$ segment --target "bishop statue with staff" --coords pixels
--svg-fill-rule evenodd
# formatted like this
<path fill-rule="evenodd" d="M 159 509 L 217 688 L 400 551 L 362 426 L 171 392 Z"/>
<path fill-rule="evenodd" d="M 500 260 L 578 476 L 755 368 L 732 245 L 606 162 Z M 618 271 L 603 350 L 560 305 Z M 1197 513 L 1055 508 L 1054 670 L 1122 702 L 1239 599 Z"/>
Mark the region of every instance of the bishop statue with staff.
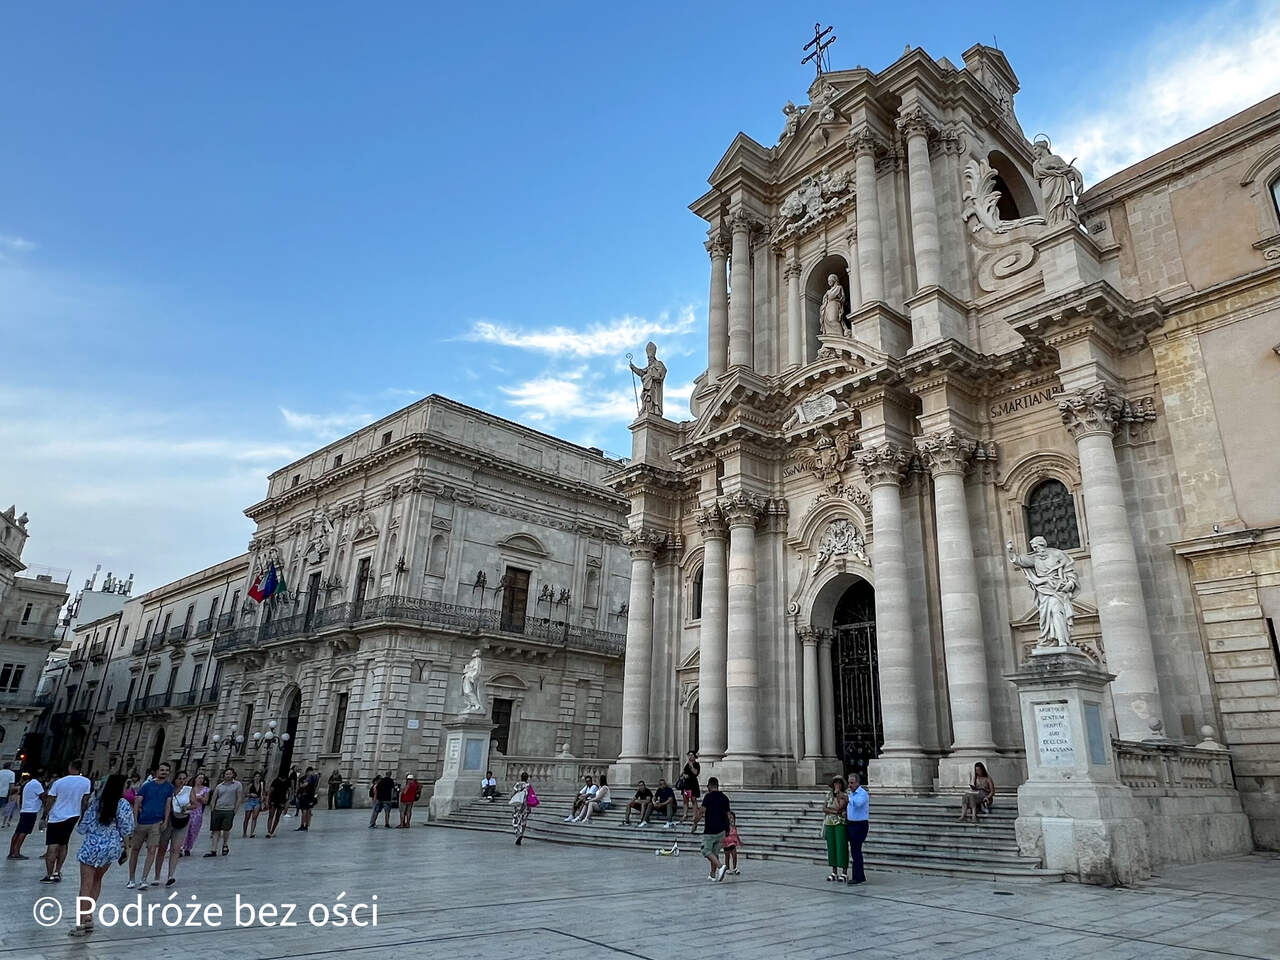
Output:
<path fill-rule="evenodd" d="M 641 416 L 651 413 L 661 417 L 663 413 L 663 384 L 667 371 L 665 364 L 656 357 L 657 346 L 651 341 L 646 344 L 647 365 L 641 369 L 629 361 L 630 370 L 641 379 L 641 390 L 639 400 L 639 412 Z"/>
<path fill-rule="evenodd" d="M 1015 553 L 1012 541 L 1006 543 L 1011 563 L 1022 569 L 1035 597 L 1039 613 L 1039 647 L 1070 647 L 1074 613 L 1071 599 L 1080 588 L 1073 560 L 1065 551 L 1049 547 L 1044 537 L 1036 536 L 1030 541 L 1031 553 L 1023 555 Z"/>

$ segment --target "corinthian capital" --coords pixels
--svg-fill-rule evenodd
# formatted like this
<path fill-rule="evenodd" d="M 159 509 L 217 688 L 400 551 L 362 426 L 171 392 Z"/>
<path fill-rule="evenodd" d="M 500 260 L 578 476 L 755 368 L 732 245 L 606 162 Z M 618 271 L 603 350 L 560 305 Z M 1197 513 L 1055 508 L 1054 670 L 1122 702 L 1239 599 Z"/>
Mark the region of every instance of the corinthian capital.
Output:
<path fill-rule="evenodd" d="M 1059 398 L 1058 407 L 1064 424 L 1076 441 L 1088 436 L 1103 434 L 1113 437 L 1115 428 L 1125 411 L 1126 402 L 1106 387 L 1101 385 L 1090 389 L 1065 394 Z"/>
<path fill-rule="evenodd" d="M 621 541 L 628 549 L 633 560 L 647 559 L 652 561 L 665 540 L 664 534 L 642 528 L 637 530 L 630 530 L 622 535 Z"/>
<path fill-rule="evenodd" d="M 858 457 L 857 461 L 871 487 L 888 484 L 899 485 L 902 479 L 910 458 L 908 451 L 896 444 L 884 443 L 873 447 L 865 448 Z"/>
<path fill-rule="evenodd" d="M 846 145 L 854 155 L 856 159 L 865 155 L 874 158 L 886 152 L 886 147 L 880 138 L 869 126 L 864 124 L 856 130 L 850 132 L 846 140 Z"/>
<path fill-rule="evenodd" d="M 735 207 L 730 213 L 728 219 L 728 224 L 731 230 L 735 234 L 742 232 L 749 232 L 756 226 L 756 222 L 744 208 L 740 207 Z"/>
<path fill-rule="evenodd" d="M 729 244 L 722 231 L 718 231 L 706 242 L 705 246 L 712 260 L 719 258 L 724 259 L 728 257 L 729 253 Z"/>
<path fill-rule="evenodd" d="M 694 518 L 699 528 L 703 540 L 725 539 L 727 532 L 727 527 L 722 513 L 717 505 L 713 503 L 706 508 L 699 510 L 695 513 Z"/>
<path fill-rule="evenodd" d="M 932 116 L 918 104 L 906 109 L 896 120 L 896 124 L 903 137 L 909 140 L 914 136 L 920 136 L 931 137 L 936 136 L 938 125 Z"/>
<path fill-rule="evenodd" d="M 953 429 L 916 438 L 915 443 L 917 453 L 934 477 L 949 474 L 964 474 L 977 448 L 977 444 L 975 440 Z"/>
<path fill-rule="evenodd" d="M 755 526 L 769 502 L 763 497 L 743 491 L 719 498 L 717 505 L 730 527 L 739 526 Z"/>

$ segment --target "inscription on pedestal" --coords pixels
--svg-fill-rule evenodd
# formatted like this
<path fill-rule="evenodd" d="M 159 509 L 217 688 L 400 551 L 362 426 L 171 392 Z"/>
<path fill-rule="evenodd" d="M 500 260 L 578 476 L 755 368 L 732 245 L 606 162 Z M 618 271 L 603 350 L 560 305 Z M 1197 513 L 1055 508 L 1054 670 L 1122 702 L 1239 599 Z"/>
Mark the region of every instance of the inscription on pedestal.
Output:
<path fill-rule="evenodd" d="M 1075 762 L 1074 747 L 1072 740 L 1069 716 L 1065 700 L 1060 702 L 1035 704 L 1035 720 L 1040 762 L 1044 766 L 1073 766 Z"/>

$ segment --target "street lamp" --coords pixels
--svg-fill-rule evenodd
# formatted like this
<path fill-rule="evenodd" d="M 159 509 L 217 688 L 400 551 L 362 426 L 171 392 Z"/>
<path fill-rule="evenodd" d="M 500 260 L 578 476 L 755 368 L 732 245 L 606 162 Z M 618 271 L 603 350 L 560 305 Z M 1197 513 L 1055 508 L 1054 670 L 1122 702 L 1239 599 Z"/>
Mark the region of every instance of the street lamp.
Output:
<path fill-rule="evenodd" d="M 252 738 L 255 751 L 260 750 L 265 750 L 264 758 L 262 766 L 264 780 L 268 772 L 271 752 L 273 748 L 283 750 L 285 745 L 290 741 L 290 734 L 286 732 L 276 733 L 277 720 L 268 721 L 267 732 L 255 732 Z"/>
<path fill-rule="evenodd" d="M 219 751 L 224 748 L 227 750 L 227 757 L 225 766 L 229 766 L 232 754 L 238 746 L 244 743 L 244 736 L 237 733 L 237 726 L 232 724 L 228 733 L 225 737 L 216 733 L 211 739 L 215 758 L 217 758 Z"/>

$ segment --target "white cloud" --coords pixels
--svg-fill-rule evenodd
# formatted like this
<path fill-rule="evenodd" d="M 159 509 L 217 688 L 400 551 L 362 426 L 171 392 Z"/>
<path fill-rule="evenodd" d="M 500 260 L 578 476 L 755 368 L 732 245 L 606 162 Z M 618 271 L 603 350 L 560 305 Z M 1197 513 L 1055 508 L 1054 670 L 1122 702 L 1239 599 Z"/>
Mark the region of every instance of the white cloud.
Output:
<path fill-rule="evenodd" d="M 1054 151 L 1067 159 L 1076 158 L 1089 183 L 1096 182 L 1280 91 L 1280 23 L 1274 0 L 1265 3 L 1227 4 L 1194 21 L 1179 24 L 1176 30 L 1158 36 L 1140 65 L 1125 79 L 1120 79 L 1108 92 L 1105 107 L 1059 118 Z"/>
<path fill-rule="evenodd" d="M 637 405 L 635 391 L 624 388 L 605 389 L 598 386 L 599 375 L 589 375 L 585 368 L 571 371 L 547 374 L 498 389 L 508 398 L 507 403 L 523 413 L 525 419 L 545 427 L 564 421 L 588 420 L 613 422 L 617 424 L 629 423 L 636 418 Z M 680 410 L 686 409 L 694 385 L 690 383 L 667 386 L 664 393 L 666 411 L 678 419 Z"/>
<path fill-rule="evenodd" d="M 345 413 L 308 413 L 295 411 L 281 406 L 280 411 L 285 424 L 291 429 L 310 434 L 321 440 L 330 440 L 335 439 L 371 423 L 376 419 L 372 414 L 363 412 Z"/>
<path fill-rule="evenodd" d="M 0 249 L 6 250 L 13 253 L 24 253 L 29 252 L 35 249 L 37 244 L 20 236 L 12 235 L 0 234 Z"/>
<path fill-rule="evenodd" d="M 618 354 L 654 338 L 683 336 L 695 330 L 696 320 L 692 306 L 685 306 L 675 318 L 664 312 L 653 320 L 627 315 L 608 323 L 594 324 L 582 331 L 560 326 L 537 330 L 525 330 L 489 321 L 475 321 L 464 339 L 561 356 L 583 358 Z"/>

